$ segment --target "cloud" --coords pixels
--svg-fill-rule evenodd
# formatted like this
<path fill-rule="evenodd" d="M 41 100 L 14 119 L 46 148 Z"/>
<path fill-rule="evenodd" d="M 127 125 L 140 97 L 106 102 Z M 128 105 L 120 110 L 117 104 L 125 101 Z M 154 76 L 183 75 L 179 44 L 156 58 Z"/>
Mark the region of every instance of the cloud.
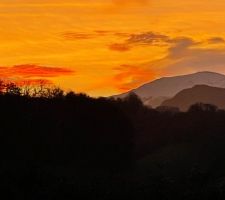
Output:
<path fill-rule="evenodd" d="M 208 39 L 208 43 L 213 44 L 225 43 L 225 39 L 221 37 L 213 37 Z"/>
<path fill-rule="evenodd" d="M 113 68 L 114 73 L 111 75 L 107 77 L 103 77 L 99 79 L 89 87 L 88 86 L 87 91 L 90 91 L 97 88 L 99 89 L 110 90 L 110 89 L 115 92 L 115 90 L 119 93 L 121 93 L 126 92 L 139 86 L 149 81 L 158 77 L 158 72 L 152 70 L 148 67 L 145 67 L 137 65 L 124 64 L 117 67 Z"/>
<path fill-rule="evenodd" d="M 113 33 L 112 31 L 104 30 L 96 30 L 94 31 L 97 35 L 102 36 L 106 36 Z"/>
<path fill-rule="evenodd" d="M 75 40 L 90 39 L 94 37 L 94 35 L 92 34 L 83 33 L 75 32 L 66 32 L 62 34 L 62 37 L 67 40 Z"/>
<path fill-rule="evenodd" d="M 94 39 L 100 37 L 115 36 L 125 38 L 123 37 L 128 37 L 130 34 L 122 32 L 119 32 L 107 30 L 92 30 L 94 31 L 86 32 L 81 32 L 71 31 L 60 33 L 60 35 L 63 39 L 68 40 L 72 40 L 70 41 L 77 40 L 83 40 Z"/>
<path fill-rule="evenodd" d="M 156 33 L 152 32 L 145 32 L 147 33 L 134 34 L 130 35 L 130 38 L 126 40 L 127 43 L 132 44 L 141 44 L 146 45 L 144 44 L 151 45 L 161 45 L 163 43 L 169 43 L 170 41 L 170 37 L 166 35 Z"/>
<path fill-rule="evenodd" d="M 122 52 L 129 51 L 131 48 L 128 44 L 124 43 L 115 43 L 110 45 L 109 44 L 109 48 L 110 50 Z"/>
<path fill-rule="evenodd" d="M 124 92 L 137 87 L 141 84 L 150 80 L 156 77 L 156 72 L 149 69 L 150 68 L 145 68 L 141 66 L 126 65 L 122 65 L 119 67 L 113 69 L 117 72 L 115 76 L 113 77 L 112 82 L 115 86 L 115 88 L 121 92 Z"/>
<path fill-rule="evenodd" d="M 121 51 L 119 47 L 130 47 L 125 50 L 130 50 L 135 47 L 137 46 L 144 45 L 159 46 L 163 46 L 167 45 L 172 42 L 173 42 L 171 38 L 169 36 L 157 33 L 151 32 L 145 32 L 143 33 L 126 35 L 126 38 L 128 35 L 128 39 L 124 40 L 124 42 L 120 43 L 114 43 L 110 45 L 109 44 L 109 49 L 115 51 Z M 115 45 L 115 48 L 111 48 L 114 47 Z"/>
<path fill-rule="evenodd" d="M 130 33 L 122 32 L 114 32 L 114 36 L 117 36 L 122 38 L 126 38 L 130 37 Z"/>
<path fill-rule="evenodd" d="M 177 38 L 171 39 L 170 42 L 172 46 L 172 47 L 169 48 L 169 56 L 172 57 L 176 58 L 177 57 L 185 56 L 187 48 L 188 50 L 189 48 L 199 44 L 201 43 L 195 41 L 191 38 L 185 37 L 179 37 Z"/>
<path fill-rule="evenodd" d="M 155 34 L 138 34 L 133 37 L 131 37 L 127 40 L 128 42 L 121 45 L 128 45 L 130 48 L 135 47 L 136 43 L 140 44 L 149 45 L 153 45 L 157 42 L 161 41 L 167 43 L 168 47 L 168 53 L 163 58 L 139 65 L 121 65 L 120 67 L 114 68 L 116 72 L 111 82 L 114 83 L 115 88 L 122 92 L 128 91 L 154 79 L 164 76 L 171 76 L 180 74 L 184 74 L 201 71 L 214 71 L 225 72 L 225 46 L 221 49 L 209 47 L 205 47 L 205 42 L 206 42 L 213 38 L 206 39 L 202 41 L 197 41 L 192 38 L 188 37 L 177 37 L 173 38 L 159 34 L 157 38 Z M 215 43 L 223 40 L 221 39 L 213 39 L 212 41 Z M 121 50 L 115 48 L 114 50 Z"/>
<path fill-rule="evenodd" d="M 195 42 L 192 38 L 179 38 L 178 39 L 174 39 L 174 43 L 169 49 L 168 55 L 161 59 L 153 61 L 147 64 L 150 68 L 156 70 L 159 68 L 164 69 L 164 73 L 168 75 L 182 74 L 201 71 L 216 71 L 225 72 L 225 48 L 216 49 L 216 48 L 204 48 L 200 46 L 202 43 Z"/>
<path fill-rule="evenodd" d="M 122 52 L 130 50 L 135 47 L 141 45 L 144 47 L 149 45 L 152 46 L 164 44 L 168 47 L 168 53 L 163 58 L 156 60 L 151 61 L 143 64 L 138 67 L 132 66 L 122 66 L 119 73 L 114 77 L 116 82 L 117 80 L 120 84 L 116 87 L 125 91 L 140 85 L 151 80 L 155 77 L 160 76 L 164 76 L 190 73 L 194 72 L 203 71 L 217 71 L 225 73 L 225 42 L 224 38 L 220 37 L 213 37 L 199 41 L 194 40 L 193 38 L 187 37 L 175 37 L 173 38 L 166 35 L 149 32 L 144 33 L 136 34 L 132 35 L 122 43 L 116 43 L 110 46 L 109 45 L 110 50 Z M 205 46 L 210 43 L 211 44 L 222 44 L 219 48 L 211 46 Z M 150 73 L 153 76 L 149 76 Z"/>
<path fill-rule="evenodd" d="M 138 46 L 156 46 L 163 47 L 165 46 L 170 47 L 176 45 L 176 48 L 172 48 L 171 50 L 176 51 L 176 49 L 187 47 L 193 45 L 198 45 L 204 43 L 202 42 L 213 43 L 225 43 L 225 39 L 224 39 L 220 37 L 214 37 L 210 38 L 205 41 L 195 41 L 191 38 L 187 37 L 176 37 L 174 38 L 164 34 L 153 32 L 143 32 L 143 33 L 124 35 L 124 36 L 129 38 L 123 41 L 125 42 L 118 43 L 114 43 L 110 45 L 109 44 L 109 49 L 116 51 L 120 51 L 120 48 L 116 48 L 117 47 L 130 47 L 126 49 L 129 50 Z M 115 48 L 111 48 L 111 47 L 115 47 Z"/>
<path fill-rule="evenodd" d="M 15 65 L 11 67 L 0 67 L 0 79 L 20 79 L 39 78 L 50 78 L 55 77 L 72 75 L 74 72 L 75 71 L 66 68 L 58 67 L 51 67 L 38 65 L 32 64 L 25 64 L 23 65 Z"/>

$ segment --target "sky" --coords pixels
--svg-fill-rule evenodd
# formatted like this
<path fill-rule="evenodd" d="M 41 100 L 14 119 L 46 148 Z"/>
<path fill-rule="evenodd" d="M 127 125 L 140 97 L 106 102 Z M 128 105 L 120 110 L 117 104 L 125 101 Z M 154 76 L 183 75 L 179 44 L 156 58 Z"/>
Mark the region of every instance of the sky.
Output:
<path fill-rule="evenodd" d="M 225 0 L 190 0 L 186 1 L 168 0 L 39 0 L 0 0 L 0 78 L 21 83 L 35 83 L 42 80 L 49 84 L 54 84 L 66 90 L 72 90 L 76 92 L 84 92 L 92 96 L 108 96 L 125 92 L 157 78 L 185 74 L 200 71 L 213 71 L 225 74 Z"/>

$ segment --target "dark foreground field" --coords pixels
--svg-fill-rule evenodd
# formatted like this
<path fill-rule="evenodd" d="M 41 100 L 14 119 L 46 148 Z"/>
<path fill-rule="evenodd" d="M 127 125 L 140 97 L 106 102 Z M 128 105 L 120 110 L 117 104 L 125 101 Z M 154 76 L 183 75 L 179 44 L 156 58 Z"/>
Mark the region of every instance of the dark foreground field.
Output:
<path fill-rule="evenodd" d="M 123 198 L 136 199 L 224 199 L 225 195 L 225 111 L 217 110 L 214 106 L 201 104 L 192 106 L 187 113 L 173 111 L 159 111 L 144 107 L 139 99 L 134 94 L 123 100 L 99 99 L 93 99 L 81 94 L 69 93 L 65 95 L 59 92 L 49 96 L 32 97 L 13 91 L 8 91 L 0 95 L 0 156 L 1 160 L 0 171 L 0 187 L 2 196 L 7 195 L 5 199 L 12 199 L 47 200 L 54 199 L 67 200 L 80 198 L 99 199 L 119 199 Z"/>

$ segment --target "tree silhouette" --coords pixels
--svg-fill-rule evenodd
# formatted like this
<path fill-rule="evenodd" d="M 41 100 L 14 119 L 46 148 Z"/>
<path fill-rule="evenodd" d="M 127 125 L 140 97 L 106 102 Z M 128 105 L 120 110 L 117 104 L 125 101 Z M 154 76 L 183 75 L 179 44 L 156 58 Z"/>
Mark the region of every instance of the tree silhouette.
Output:
<path fill-rule="evenodd" d="M 66 93 L 59 88 L 42 84 L 42 86 L 32 85 L 18 87 L 14 84 L 2 82 L 0 86 L 2 86 L 0 98 L 0 183 L 2 194 L 7 193 L 11 199 L 75 199 L 81 196 L 89 198 L 110 199 L 128 198 L 128 199 L 145 197 L 155 199 L 224 199 L 225 195 L 224 167 L 225 143 L 225 111 L 218 110 L 215 106 L 201 103 L 191 106 L 188 112 L 182 112 L 170 110 L 146 108 L 136 94 L 130 94 L 126 99 L 91 98 L 84 94 L 79 94 L 72 92 Z"/>
<path fill-rule="evenodd" d="M 189 112 L 216 112 L 218 110 L 217 106 L 209 104 L 199 103 L 193 105 L 189 108 Z"/>
<path fill-rule="evenodd" d="M 12 95 L 19 96 L 21 93 L 21 88 L 20 88 L 14 83 L 7 83 L 5 87 L 6 87 L 6 94 L 8 95 Z"/>

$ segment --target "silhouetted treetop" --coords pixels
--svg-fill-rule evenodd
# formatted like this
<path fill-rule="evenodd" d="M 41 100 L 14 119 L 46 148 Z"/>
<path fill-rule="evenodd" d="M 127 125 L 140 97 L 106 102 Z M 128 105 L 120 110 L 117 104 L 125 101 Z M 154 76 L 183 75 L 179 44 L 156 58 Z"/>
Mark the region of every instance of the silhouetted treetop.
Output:
<path fill-rule="evenodd" d="M 218 111 L 218 110 L 217 106 L 209 104 L 199 103 L 193 105 L 189 108 L 188 112 L 214 112 Z"/>
<path fill-rule="evenodd" d="M 78 94 L 72 91 L 66 92 L 55 86 L 42 83 L 38 85 L 25 85 L 19 86 L 14 83 L 6 83 L 0 80 L 0 184 L 1 192 L 5 192 L 13 199 L 44 199 L 48 200 L 57 199 L 76 199 L 81 196 L 100 199 L 120 199 L 121 197 L 129 199 L 142 199 L 142 194 L 144 198 L 153 199 L 225 199 L 225 174 L 224 170 L 225 166 L 224 158 L 225 154 L 225 111 L 218 110 L 216 106 L 200 103 L 191 106 L 188 112 L 181 112 L 173 107 L 159 107 L 155 109 L 144 106 L 140 98 L 132 93 L 124 99 L 101 98 L 92 98 L 84 94 Z"/>

